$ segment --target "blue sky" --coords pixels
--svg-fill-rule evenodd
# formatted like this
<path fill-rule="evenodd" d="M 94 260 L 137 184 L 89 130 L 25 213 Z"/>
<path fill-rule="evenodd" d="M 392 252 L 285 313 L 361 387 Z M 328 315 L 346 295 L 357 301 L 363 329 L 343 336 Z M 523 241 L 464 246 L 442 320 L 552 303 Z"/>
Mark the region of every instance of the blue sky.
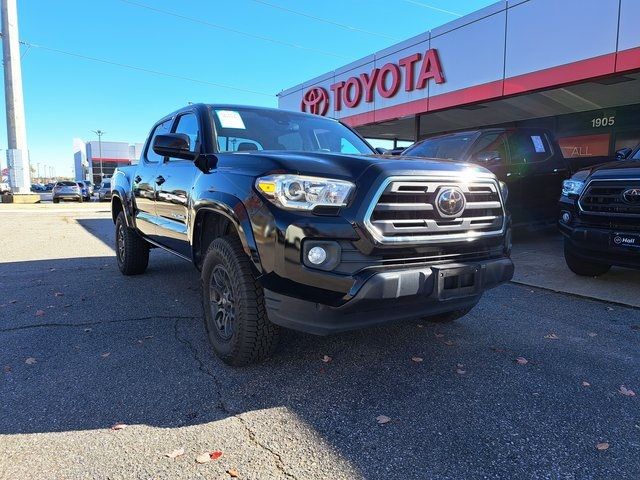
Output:
<path fill-rule="evenodd" d="M 190 102 L 219 102 L 277 106 L 275 93 L 439 25 L 492 3 L 488 0 L 232 0 L 190 0 L 178 2 L 166 0 L 18 0 L 21 39 L 36 45 L 208 82 L 202 83 L 151 74 L 62 54 L 36 47 L 23 47 L 23 81 L 29 146 L 32 164 L 54 165 L 58 175 L 73 175 L 72 140 L 75 136 L 87 140 L 95 139 L 90 130 L 105 130 L 103 140 L 143 142 L 150 126 L 157 118 Z M 348 29 L 265 5 L 262 1 L 355 28 Z M 134 4 L 140 4 L 231 29 L 227 30 L 154 11 Z M 6 124 L 2 114 L 0 129 L 0 148 L 6 149 Z M 277 43 L 236 33 L 232 29 L 283 42 Z M 218 87 L 214 83 L 262 93 L 253 93 Z M 0 165 L 7 166 L 3 150 Z M 293 44 L 305 48 L 296 48 L 284 44 Z"/>

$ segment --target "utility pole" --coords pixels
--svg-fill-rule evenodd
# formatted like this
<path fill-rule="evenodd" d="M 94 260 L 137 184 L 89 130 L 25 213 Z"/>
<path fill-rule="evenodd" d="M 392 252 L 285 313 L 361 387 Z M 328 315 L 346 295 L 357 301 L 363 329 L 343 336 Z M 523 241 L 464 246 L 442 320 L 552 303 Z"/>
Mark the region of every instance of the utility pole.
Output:
<path fill-rule="evenodd" d="M 98 130 L 93 131 L 98 137 L 99 147 L 100 167 L 100 175 L 101 181 L 102 181 L 104 177 L 103 170 L 102 153 L 101 144 L 101 138 L 106 132 L 103 131 L 98 129 Z M 92 158 L 93 156 L 93 151 L 92 153 Z M 93 162 L 93 157 L 92 159 L 92 164 Z"/>
<path fill-rule="evenodd" d="M 20 51 L 18 31 L 17 0 L 1 0 L 0 9 L 2 30 L 4 75 L 7 133 L 8 144 L 7 155 L 7 161 L 9 169 L 9 182 L 14 193 L 30 194 L 30 172 L 26 131 L 22 82 Z"/>

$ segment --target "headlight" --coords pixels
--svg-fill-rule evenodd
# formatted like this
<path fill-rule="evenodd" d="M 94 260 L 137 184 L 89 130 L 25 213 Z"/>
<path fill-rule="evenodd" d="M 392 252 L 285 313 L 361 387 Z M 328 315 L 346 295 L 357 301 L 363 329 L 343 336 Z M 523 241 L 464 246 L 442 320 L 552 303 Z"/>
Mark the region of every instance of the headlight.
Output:
<path fill-rule="evenodd" d="M 585 185 L 583 181 L 575 180 L 566 180 L 563 182 L 562 195 L 564 196 L 568 196 L 572 195 L 579 196 L 582 192 Z"/>
<path fill-rule="evenodd" d="M 508 187 L 506 183 L 502 181 L 499 181 L 499 184 L 501 192 L 502 199 L 505 204 L 506 204 L 507 200 L 508 199 L 509 191 Z"/>
<path fill-rule="evenodd" d="M 255 187 L 273 203 L 285 209 L 306 210 L 311 210 L 319 206 L 332 206 L 339 207 L 346 206 L 350 195 L 356 186 L 352 183 L 347 181 L 306 176 L 284 174 L 282 175 L 274 175 L 258 178 Z"/>

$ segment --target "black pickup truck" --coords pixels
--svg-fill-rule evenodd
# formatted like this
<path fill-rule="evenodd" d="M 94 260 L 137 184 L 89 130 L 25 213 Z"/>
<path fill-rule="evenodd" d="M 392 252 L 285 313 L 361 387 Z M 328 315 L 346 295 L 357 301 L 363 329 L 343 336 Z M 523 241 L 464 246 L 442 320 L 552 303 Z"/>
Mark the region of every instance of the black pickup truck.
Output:
<path fill-rule="evenodd" d="M 567 265 L 574 273 L 584 276 L 598 276 L 606 273 L 613 265 L 640 269 L 640 146 L 624 160 L 620 160 L 577 172 L 572 178 L 564 182 L 560 204 L 559 228 L 565 239 L 564 253 Z"/>
<path fill-rule="evenodd" d="M 510 192 L 506 207 L 512 215 L 514 226 L 553 223 L 557 220 L 557 201 L 563 180 L 569 178 L 571 166 L 568 161 L 564 158 L 558 143 L 550 131 L 536 128 L 517 128 L 490 128 L 439 135 L 422 140 L 402 151 L 401 155 L 458 160 L 478 164 L 493 172 L 499 180 L 506 183 Z"/>
<path fill-rule="evenodd" d="M 118 169 L 112 179 L 112 214 L 116 229 L 116 249 L 118 266 L 124 275 L 140 274 L 147 268 L 150 247 L 160 247 L 192 262 L 201 271 L 203 304 L 208 337 L 219 358 L 232 365 L 245 365 L 266 358 L 275 347 L 279 325 L 321 335 L 397 320 L 427 317 L 439 321 L 451 321 L 467 313 L 477 303 L 485 290 L 512 279 L 510 220 L 503 207 L 504 186 L 485 168 L 457 162 L 380 156 L 358 134 L 337 121 L 318 116 L 281 110 L 239 106 L 192 104 L 161 119 L 153 126 L 138 165 Z"/>

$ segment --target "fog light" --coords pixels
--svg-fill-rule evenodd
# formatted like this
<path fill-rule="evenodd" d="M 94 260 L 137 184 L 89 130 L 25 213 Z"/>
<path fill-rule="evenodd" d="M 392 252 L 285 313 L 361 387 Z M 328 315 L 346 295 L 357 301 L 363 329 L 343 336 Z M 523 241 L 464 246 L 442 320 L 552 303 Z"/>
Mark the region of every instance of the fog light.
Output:
<path fill-rule="evenodd" d="M 571 214 L 568 212 L 563 212 L 561 217 L 563 222 L 567 224 L 570 223 L 571 219 Z"/>
<path fill-rule="evenodd" d="M 325 261 L 327 257 L 327 253 L 325 249 L 321 247 L 317 246 L 312 248 L 308 252 L 307 257 L 310 263 L 316 265 L 320 265 Z"/>

